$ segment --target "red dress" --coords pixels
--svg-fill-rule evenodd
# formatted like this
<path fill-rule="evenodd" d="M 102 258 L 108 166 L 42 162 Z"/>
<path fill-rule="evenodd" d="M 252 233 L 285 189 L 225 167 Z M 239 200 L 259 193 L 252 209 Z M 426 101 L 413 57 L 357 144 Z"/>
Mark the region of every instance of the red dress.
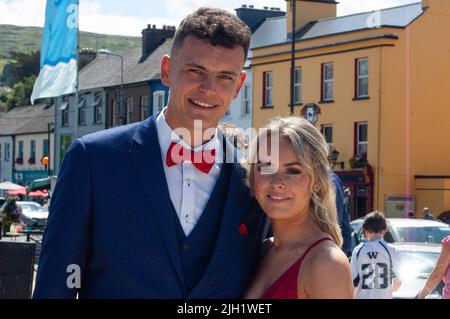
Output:
<path fill-rule="evenodd" d="M 326 237 L 317 241 L 310 245 L 300 258 L 288 269 L 266 290 L 260 298 L 261 299 L 298 299 L 297 292 L 297 278 L 302 262 L 309 252 L 316 246 L 322 242 L 326 240 L 331 240 L 330 238 Z"/>

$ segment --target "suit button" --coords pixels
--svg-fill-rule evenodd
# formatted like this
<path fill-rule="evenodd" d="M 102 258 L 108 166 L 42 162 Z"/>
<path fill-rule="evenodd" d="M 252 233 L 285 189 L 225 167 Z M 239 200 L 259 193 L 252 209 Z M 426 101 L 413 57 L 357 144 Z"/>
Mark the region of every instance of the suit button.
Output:
<path fill-rule="evenodd" d="M 188 245 L 183 245 L 182 249 L 184 253 L 185 251 L 186 253 L 190 251 L 190 246 Z"/>

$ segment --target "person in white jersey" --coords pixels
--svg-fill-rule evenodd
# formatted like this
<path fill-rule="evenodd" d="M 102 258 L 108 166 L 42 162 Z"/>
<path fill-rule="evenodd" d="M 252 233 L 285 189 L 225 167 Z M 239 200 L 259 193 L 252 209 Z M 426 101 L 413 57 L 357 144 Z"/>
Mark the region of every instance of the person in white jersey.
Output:
<path fill-rule="evenodd" d="M 370 213 L 364 218 L 363 227 L 364 237 L 368 240 L 360 244 L 353 250 L 351 261 L 352 275 L 355 288 L 355 299 L 392 299 L 392 292 L 398 290 L 401 284 L 401 280 L 397 276 L 400 263 L 400 258 L 398 250 L 393 246 L 385 242 L 383 238 L 387 231 L 387 223 L 383 213 L 376 211 Z"/>

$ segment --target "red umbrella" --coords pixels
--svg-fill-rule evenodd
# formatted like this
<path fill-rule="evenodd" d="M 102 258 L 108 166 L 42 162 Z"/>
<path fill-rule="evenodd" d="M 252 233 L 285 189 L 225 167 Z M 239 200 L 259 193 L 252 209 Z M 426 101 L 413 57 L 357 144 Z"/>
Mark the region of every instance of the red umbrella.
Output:
<path fill-rule="evenodd" d="M 48 196 L 47 192 L 44 192 L 40 190 L 36 190 L 38 191 L 29 192 L 27 196 L 34 197 L 42 197 L 44 198 Z"/>
<path fill-rule="evenodd" d="M 26 187 L 22 187 L 22 188 L 14 190 L 11 190 L 7 191 L 8 196 L 9 195 L 24 196 L 26 195 Z"/>

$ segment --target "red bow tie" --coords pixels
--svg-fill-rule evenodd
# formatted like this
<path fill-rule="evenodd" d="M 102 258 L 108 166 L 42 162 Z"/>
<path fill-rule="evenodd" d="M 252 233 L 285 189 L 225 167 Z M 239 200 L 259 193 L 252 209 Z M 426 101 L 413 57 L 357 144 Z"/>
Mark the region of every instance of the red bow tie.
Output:
<path fill-rule="evenodd" d="M 172 142 L 167 152 L 166 159 L 166 166 L 170 167 L 175 165 L 181 163 L 186 160 L 190 160 L 195 167 L 204 173 L 208 174 L 214 164 L 215 158 L 215 149 L 209 150 L 204 150 L 200 152 L 194 152 L 188 150 L 178 143 Z"/>

